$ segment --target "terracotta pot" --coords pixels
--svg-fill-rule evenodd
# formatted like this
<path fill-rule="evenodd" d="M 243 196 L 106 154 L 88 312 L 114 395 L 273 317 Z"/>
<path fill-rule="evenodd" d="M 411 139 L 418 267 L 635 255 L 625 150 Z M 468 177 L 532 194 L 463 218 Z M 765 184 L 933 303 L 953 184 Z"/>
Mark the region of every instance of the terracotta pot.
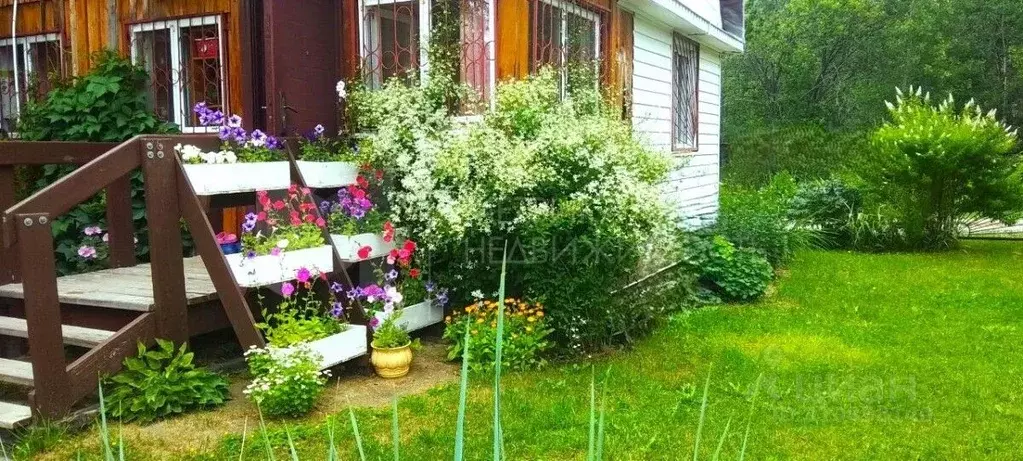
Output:
<path fill-rule="evenodd" d="M 379 348 L 372 344 L 371 362 L 374 367 L 377 374 L 384 378 L 397 378 L 402 377 L 408 374 L 413 357 L 413 355 L 410 344 L 404 346 L 395 348 Z"/>

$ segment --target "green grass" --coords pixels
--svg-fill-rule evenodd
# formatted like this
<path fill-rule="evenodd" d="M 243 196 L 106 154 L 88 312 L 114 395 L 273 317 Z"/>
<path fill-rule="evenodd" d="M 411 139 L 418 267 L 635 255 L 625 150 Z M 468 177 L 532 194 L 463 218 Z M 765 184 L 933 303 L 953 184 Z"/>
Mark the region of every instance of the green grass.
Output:
<path fill-rule="evenodd" d="M 501 405 L 502 431 L 507 459 L 585 459 L 589 442 L 592 374 L 608 369 L 603 450 L 605 459 L 683 459 L 692 455 L 706 378 L 713 368 L 698 459 L 711 459 L 720 446 L 722 459 L 737 459 L 744 441 L 752 397 L 760 378 L 746 455 L 747 459 L 1014 459 L 1023 440 L 1023 278 L 1023 244 L 1010 242 L 969 242 L 962 251 L 938 254 L 872 255 L 832 252 L 806 252 L 799 255 L 771 298 L 756 304 L 708 308 L 676 317 L 634 349 L 535 372 L 504 374 Z M 441 459 L 453 457 L 459 386 L 451 385 L 399 401 L 402 459 Z M 489 459 L 492 452 L 492 379 L 486 376 L 472 376 L 466 416 L 466 459 Z M 288 459 L 288 433 L 302 459 L 321 459 L 327 448 L 327 430 L 321 421 L 268 422 L 278 459 Z M 391 407 L 355 411 L 367 459 L 392 459 Z M 358 457 L 347 417 L 337 417 L 334 430 L 342 460 Z M 237 459 L 242 439 L 238 433 L 192 459 Z M 265 459 L 263 437 L 251 432 L 245 439 L 246 459 Z M 161 459 L 167 455 L 147 453 L 145 440 L 127 440 L 129 459 Z M 66 443 L 65 455 L 96 444 L 81 438 Z"/>

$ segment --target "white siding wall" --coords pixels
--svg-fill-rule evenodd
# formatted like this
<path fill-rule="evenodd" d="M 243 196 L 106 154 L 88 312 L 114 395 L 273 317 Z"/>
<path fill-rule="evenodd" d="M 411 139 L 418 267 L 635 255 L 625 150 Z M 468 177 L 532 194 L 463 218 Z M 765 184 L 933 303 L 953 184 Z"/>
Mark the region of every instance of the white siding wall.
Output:
<path fill-rule="evenodd" d="M 690 227 L 710 224 L 717 217 L 719 190 L 721 80 L 721 58 L 719 53 L 701 45 L 699 72 L 699 144 L 697 152 L 671 154 L 676 165 L 664 186 L 665 194 L 670 197 L 679 213 Z M 634 24 L 633 121 L 635 133 L 653 147 L 663 152 L 671 152 L 672 50 L 672 29 L 636 15 Z"/>
<path fill-rule="evenodd" d="M 721 27 L 720 0 L 675 0 L 715 25 Z"/>

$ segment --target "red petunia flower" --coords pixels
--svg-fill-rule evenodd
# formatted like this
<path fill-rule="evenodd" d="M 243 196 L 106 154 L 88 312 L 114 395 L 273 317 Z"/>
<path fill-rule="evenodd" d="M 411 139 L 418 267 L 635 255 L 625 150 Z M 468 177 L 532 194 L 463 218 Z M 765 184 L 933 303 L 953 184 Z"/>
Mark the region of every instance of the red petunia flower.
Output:
<path fill-rule="evenodd" d="M 288 191 L 291 194 L 296 194 L 298 189 L 298 186 L 295 184 L 293 184 L 289 186 Z"/>
<path fill-rule="evenodd" d="M 325 220 L 322 218 L 317 218 L 316 221 L 316 225 L 319 227 L 325 227 Z"/>
<path fill-rule="evenodd" d="M 416 243 L 410 240 L 406 240 L 402 248 L 410 253 L 414 252 L 416 248 Z"/>
<path fill-rule="evenodd" d="M 363 188 L 367 188 L 369 185 L 368 181 L 362 176 L 358 176 L 357 178 L 357 182 L 358 186 Z"/>
<path fill-rule="evenodd" d="M 418 279 L 420 275 L 420 271 L 418 268 L 414 268 L 409 271 L 409 275 L 414 279 Z"/>
<path fill-rule="evenodd" d="M 304 221 L 308 223 L 312 223 L 315 222 L 315 216 L 310 214 L 306 214 L 304 218 Z"/>
<path fill-rule="evenodd" d="M 394 228 L 390 221 L 384 222 L 384 229 L 383 238 L 386 243 L 392 243 L 394 236 Z"/>
<path fill-rule="evenodd" d="M 284 209 L 286 206 L 285 202 L 281 200 L 278 200 L 273 203 L 274 209 L 279 211 L 280 210 Z"/>
<path fill-rule="evenodd" d="M 358 249 L 357 254 L 360 259 L 364 259 L 368 258 L 372 250 L 372 248 L 371 247 L 367 245 L 362 247 Z"/>
<path fill-rule="evenodd" d="M 376 169 L 374 173 L 377 180 L 379 181 L 383 179 L 384 173 L 382 169 Z"/>
<path fill-rule="evenodd" d="M 265 221 L 267 218 L 267 213 L 264 211 L 262 211 L 258 213 L 257 217 L 257 221 Z"/>
<path fill-rule="evenodd" d="M 290 221 L 290 224 L 293 226 L 298 226 L 302 225 L 302 221 L 296 217 L 292 217 Z"/>

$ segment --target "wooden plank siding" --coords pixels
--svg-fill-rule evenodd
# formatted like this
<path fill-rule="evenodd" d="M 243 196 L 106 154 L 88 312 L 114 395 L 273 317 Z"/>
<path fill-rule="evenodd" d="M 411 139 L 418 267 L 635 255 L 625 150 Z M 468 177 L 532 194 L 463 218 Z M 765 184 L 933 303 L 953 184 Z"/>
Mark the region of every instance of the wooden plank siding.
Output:
<path fill-rule="evenodd" d="M 718 208 L 720 165 L 721 55 L 707 47 L 700 47 L 698 94 L 698 148 L 692 152 L 671 154 L 676 164 L 663 187 L 665 194 L 674 202 L 679 214 L 689 226 L 703 226 L 716 219 Z M 652 147 L 664 152 L 671 152 L 672 100 L 672 29 L 644 17 L 636 16 L 634 26 L 633 101 L 632 105 L 634 132 Z"/>
<path fill-rule="evenodd" d="M 209 15 L 223 15 L 224 36 L 228 39 L 225 50 L 227 90 L 227 97 L 230 111 L 246 116 L 246 99 L 242 97 L 242 45 L 240 32 L 242 27 L 241 0 L 36 0 L 31 2 L 19 1 L 18 7 L 17 34 L 23 36 L 54 32 L 60 33 L 64 52 L 65 75 L 81 75 L 88 71 L 92 53 L 108 48 L 114 48 L 127 57 L 130 49 L 130 25 L 136 23 Z M 0 4 L 0 38 L 7 38 L 11 36 L 9 25 L 13 11 L 10 0 L 2 0 Z M 111 4 L 116 6 L 115 16 L 118 29 L 112 36 L 110 29 Z M 111 43 L 111 37 L 117 37 L 117 44 Z"/>

